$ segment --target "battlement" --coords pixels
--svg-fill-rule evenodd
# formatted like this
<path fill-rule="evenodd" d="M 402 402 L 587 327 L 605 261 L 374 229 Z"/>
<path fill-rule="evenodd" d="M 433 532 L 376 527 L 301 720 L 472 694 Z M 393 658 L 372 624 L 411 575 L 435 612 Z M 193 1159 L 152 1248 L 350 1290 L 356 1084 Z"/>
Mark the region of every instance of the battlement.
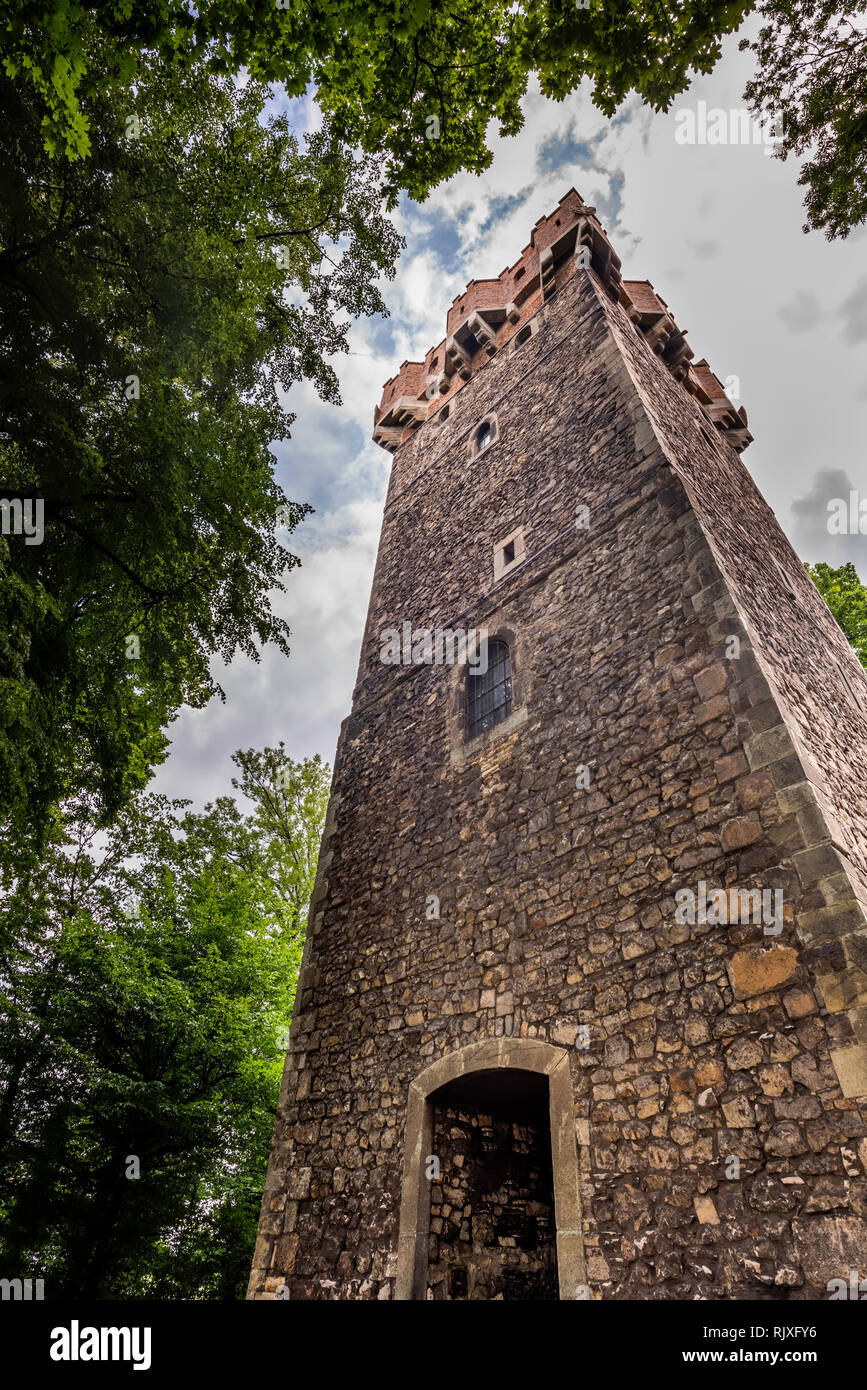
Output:
<path fill-rule="evenodd" d="M 446 336 L 419 362 L 405 362 L 385 385 L 380 403 L 375 409 L 373 439 L 392 454 L 426 420 L 437 414 L 481 366 L 507 345 L 566 280 L 578 272 L 596 274 L 612 301 L 620 304 L 631 322 L 679 383 L 700 404 L 713 425 L 739 453 L 752 441 L 745 410 L 734 405 L 704 358 L 693 366 L 693 352 L 667 306 L 649 281 L 622 280 L 621 263 L 596 216 L 596 208 L 586 205 L 576 191 L 571 188 L 551 215 L 538 220 L 519 259 L 495 279 L 473 280 L 453 301 L 447 315 Z"/>

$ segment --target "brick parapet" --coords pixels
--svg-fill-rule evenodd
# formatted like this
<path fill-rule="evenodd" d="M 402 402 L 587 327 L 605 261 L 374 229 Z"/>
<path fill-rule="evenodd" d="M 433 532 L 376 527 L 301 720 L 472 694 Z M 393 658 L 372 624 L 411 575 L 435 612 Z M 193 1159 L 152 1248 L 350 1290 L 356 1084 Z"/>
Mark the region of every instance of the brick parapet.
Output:
<path fill-rule="evenodd" d="M 422 362 L 405 362 L 384 387 L 381 400 L 374 410 L 374 439 L 392 453 L 409 441 L 422 425 L 445 415 L 462 388 L 497 353 L 506 352 L 530 319 L 579 269 L 597 274 L 610 298 L 620 303 L 637 331 L 641 333 L 687 392 L 697 397 L 715 428 L 725 431 L 734 447 L 744 449 L 751 440 L 745 410 L 734 405 L 704 359 L 692 366 L 692 351 L 668 308 L 649 281 L 620 280 L 620 262 L 594 212 L 573 188 L 563 197 L 552 215 L 539 219 L 519 260 L 495 278 L 471 281 L 453 301 L 447 315 L 447 337 L 429 351 Z"/>

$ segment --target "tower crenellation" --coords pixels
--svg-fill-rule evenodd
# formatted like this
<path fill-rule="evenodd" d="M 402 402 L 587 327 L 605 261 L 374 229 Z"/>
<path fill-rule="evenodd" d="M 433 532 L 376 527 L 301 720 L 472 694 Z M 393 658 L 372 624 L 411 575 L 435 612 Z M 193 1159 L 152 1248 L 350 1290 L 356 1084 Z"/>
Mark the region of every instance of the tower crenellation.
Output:
<path fill-rule="evenodd" d="M 405 362 L 383 388 L 383 395 L 374 412 L 374 441 L 393 453 L 423 421 L 433 418 L 496 352 L 507 350 L 541 307 L 576 270 L 592 268 L 599 275 L 608 295 L 622 306 L 628 318 L 689 394 L 701 404 L 713 426 L 724 433 L 739 452 L 751 442 L 745 409 L 734 404 L 704 359 L 692 365 L 693 352 L 669 309 L 649 281 L 622 281 L 621 264 L 591 206 L 585 205 L 574 188 L 561 199 L 556 210 L 536 223 L 529 243 L 513 266 L 505 268 L 497 279 L 471 280 L 462 294 L 455 297 L 447 315 L 445 339 L 429 350 L 422 362 Z"/>

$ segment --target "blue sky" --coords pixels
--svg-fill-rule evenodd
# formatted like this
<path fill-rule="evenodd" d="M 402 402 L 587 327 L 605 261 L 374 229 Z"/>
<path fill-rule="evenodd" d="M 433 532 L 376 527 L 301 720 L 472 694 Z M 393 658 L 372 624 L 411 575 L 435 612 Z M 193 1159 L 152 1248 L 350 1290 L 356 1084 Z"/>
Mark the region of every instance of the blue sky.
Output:
<path fill-rule="evenodd" d="M 357 323 L 351 332 L 351 355 L 336 361 L 344 404 L 325 406 L 305 384 L 292 390 L 291 405 L 297 416 L 291 438 L 275 444 L 279 479 L 289 497 L 315 507 L 288 542 L 302 561 L 277 604 L 293 629 L 291 658 L 266 650 L 259 665 L 245 660 L 213 668 L 228 696 L 200 711 L 184 711 L 170 729 L 173 750 L 154 787 L 199 803 L 230 790 L 232 750 L 284 741 L 294 758 L 319 753 L 332 762 L 340 723 L 350 708 L 390 462 L 370 438 L 373 410 L 385 382 L 405 358 L 419 358 L 444 335 L 446 311 L 470 279 L 494 276 L 518 257 L 535 223 L 572 185 L 596 210 L 622 260 L 625 278 L 650 279 L 686 331 L 697 359 L 705 355 L 720 379 L 737 375 L 755 441 L 742 457 L 803 560 L 852 561 L 867 578 L 867 536 L 829 536 L 826 503 L 857 488 L 867 498 L 864 440 L 867 415 L 867 228 L 836 244 L 801 230 L 804 219 L 797 164 L 768 158 L 761 145 L 683 145 L 675 140 L 677 112 L 705 100 L 710 108 L 737 109 L 753 60 L 731 37 L 715 73 L 698 79 L 664 116 L 630 99 L 610 123 L 594 109 L 584 88 L 560 104 L 531 92 L 525 102 L 525 128 L 516 138 L 494 141 L 494 163 L 483 176 L 457 175 L 420 206 L 404 198 L 394 217 L 407 242 L 396 281 L 383 286 L 392 317 Z"/>

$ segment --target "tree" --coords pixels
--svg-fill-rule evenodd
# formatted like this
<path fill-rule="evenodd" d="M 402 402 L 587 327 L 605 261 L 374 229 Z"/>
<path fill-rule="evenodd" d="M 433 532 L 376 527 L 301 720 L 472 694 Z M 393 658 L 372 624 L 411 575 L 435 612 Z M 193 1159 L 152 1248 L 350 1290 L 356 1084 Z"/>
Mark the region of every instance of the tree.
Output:
<path fill-rule="evenodd" d="M 199 814 L 159 796 L 137 796 L 96 852 L 92 807 L 82 800 L 44 864 L 34 910 L 14 892 L 4 902 L 0 1031 L 0 1211 L 4 1266 L 45 1278 L 47 1297 L 240 1297 L 249 1267 L 302 945 L 307 864 L 291 869 L 286 845 L 319 841 L 330 770 L 318 758 L 287 765 L 288 776 L 307 792 L 281 824 L 273 786 L 262 786 L 250 815 L 225 796 Z M 268 759 L 275 750 L 235 755 L 249 766 Z M 278 860 L 285 867 L 279 883 L 271 870 Z M 258 796 L 270 799 L 263 817 Z"/>
<path fill-rule="evenodd" d="M 182 704 L 197 706 L 220 692 L 209 662 L 241 651 L 255 660 L 267 641 L 288 652 L 288 627 L 270 605 L 297 561 L 283 541 L 309 508 L 289 502 L 274 480 L 271 442 L 291 432 L 286 392 L 300 377 L 310 378 L 326 401 L 340 401 L 332 357 L 346 349 L 350 317 L 386 311 L 377 283 L 392 274 L 400 240 L 383 215 L 376 162 L 348 151 L 327 127 L 300 141 L 283 115 L 261 118 L 268 91 L 252 81 L 242 88 L 200 66 L 170 68 L 143 54 L 132 93 L 112 83 L 86 100 L 91 154 L 82 160 L 52 159 L 44 149 L 39 115 L 25 91 L 0 75 L 0 497 L 44 507 L 44 537 L 35 544 L 23 533 L 0 535 L 0 834 L 15 873 L 39 850 L 58 803 L 81 790 L 94 794 L 107 820 L 147 779 L 168 743 L 162 731 Z"/>
<path fill-rule="evenodd" d="M 322 109 L 337 120 L 341 133 L 368 151 L 388 155 L 388 182 L 392 199 L 402 187 L 418 198 L 462 167 L 479 172 L 491 163 L 485 128 L 494 119 L 504 134 L 516 133 L 522 123 L 520 104 L 530 72 L 538 72 L 544 92 L 559 99 L 575 89 L 585 75 L 594 79 L 596 104 L 610 114 L 632 89 L 656 107 L 664 106 L 688 84 L 689 69 L 708 73 L 721 53 L 721 36 L 735 30 L 754 0 L 681 0 L 676 8 L 630 0 L 526 0 L 514 6 L 509 0 L 448 0 L 444 5 L 422 0 L 396 8 L 389 0 L 315 0 L 301 8 L 285 0 L 251 6 L 236 0 L 205 0 L 193 10 L 182 0 L 142 0 L 134 6 L 93 5 L 102 45 L 96 54 L 87 37 L 92 21 L 89 9 L 66 0 L 12 0 L 4 25 L 2 54 L 8 71 L 29 81 L 38 97 L 49 147 L 79 154 L 87 149 L 87 119 L 80 96 L 110 81 L 130 82 L 142 53 L 152 51 L 171 64 L 206 63 L 225 73 L 247 68 L 256 78 L 283 83 L 291 96 L 315 87 Z M 439 133 L 432 139 L 431 117 L 439 121 Z"/>
<path fill-rule="evenodd" d="M 851 0 L 843 7 L 835 0 L 764 0 L 760 11 L 764 22 L 756 39 L 740 43 L 757 55 L 757 76 L 747 84 L 745 95 L 756 115 L 777 116 L 779 142 L 775 151 L 780 158 L 808 155 L 797 182 L 806 188 L 807 220 L 803 230 L 824 228 L 827 239 L 845 236 L 867 216 L 867 32 L 864 25 L 867 0 Z"/>
<path fill-rule="evenodd" d="M 854 565 L 849 562 L 835 569 L 824 562 L 813 565 L 805 564 L 805 568 L 855 651 L 862 665 L 867 669 L 867 587 L 860 580 Z"/>
<path fill-rule="evenodd" d="M 627 0 L 487 0 L 481 7 L 470 0 L 418 0 L 397 9 L 387 0 L 314 0 L 303 8 L 282 0 L 251 6 L 235 0 L 205 0 L 192 11 L 183 0 L 145 0 L 125 6 L 57 0 L 9 0 L 0 47 L 7 73 L 30 85 L 42 116 L 43 137 L 49 148 L 76 157 L 87 151 L 90 137 L 87 99 L 110 83 L 132 84 L 143 56 L 153 52 L 166 64 L 207 65 L 221 73 L 249 70 L 258 80 L 281 82 L 292 96 L 314 88 L 322 107 L 349 140 L 388 159 L 387 184 L 392 202 L 402 188 L 418 199 L 460 168 L 480 172 L 490 164 L 486 126 L 496 120 L 501 134 L 514 134 L 522 125 L 520 103 L 530 73 L 537 73 L 544 94 L 561 100 L 589 76 L 596 105 L 609 116 L 630 92 L 636 92 L 656 110 L 666 110 L 696 72 L 710 73 L 721 55 L 721 43 L 756 7 L 756 0 L 680 0 L 677 5 Z M 830 0 L 762 0 L 760 34 L 740 45 L 756 54 L 757 70 L 744 95 L 756 115 L 779 125 L 779 157 L 810 155 L 798 180 L 806 187 L 807 229 L 823 227 L 829 237 L 844 236 L 867 215 L 867 60 L 863 19 L 867 0 L 853 0 L 843 7 Z"/>
<path fill-rule="evenodd" d="M 234 753 L 233 759 L 242 771 L 241 781 L 233 778 L 231 784 L 255 804 L 254 822 L 269 853 L 268 872 L 275 889 L 292 913 L 294 930 L 304 939 L 307 907 L 313 892 L 321 835 L 329 797 L 329 770 L 319 755 L 297 764 L 288 758 L 282 740 L 278 747 Z"/>

